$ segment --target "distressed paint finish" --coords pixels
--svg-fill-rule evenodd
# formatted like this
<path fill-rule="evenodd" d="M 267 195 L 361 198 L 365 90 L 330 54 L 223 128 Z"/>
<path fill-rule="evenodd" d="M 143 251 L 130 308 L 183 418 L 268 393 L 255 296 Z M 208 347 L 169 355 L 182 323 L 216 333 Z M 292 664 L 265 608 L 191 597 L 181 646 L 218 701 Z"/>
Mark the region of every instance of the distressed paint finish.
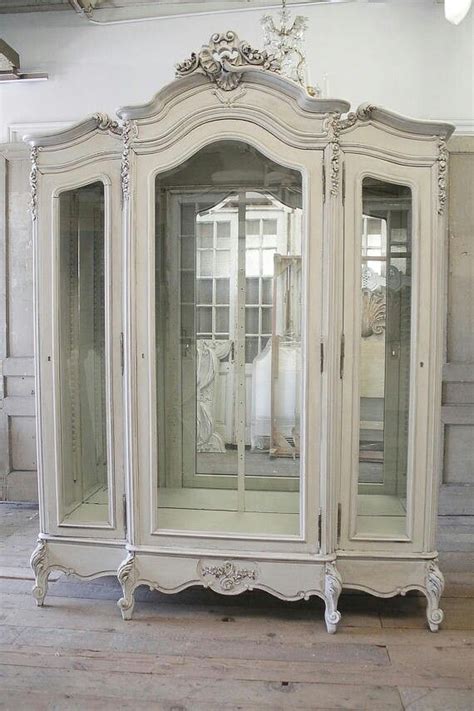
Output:
<path fill-rule="evenodd" d="M 263 78 L 249 73 L 244 95 L 231 104 L 224 104 L 197 76 L 187 77 L 180 86 L 170 85 L 147 107 L 125 110 L 120 116 L 136 121 L 139 128 L 138 138 L 128 150 L 136 159 L 137 184 L 156 168 L 157 153 L 171 165 L 180 157 L 190 155 L 195 148 L 192 132 L 199 131 L 202 139 L 228 135 L 228 120 L 243 140 L 252 139 L 277 158 L 283 151 L 288 162 L 297 162 L 295 152 L 299 150 L 301 162 L 308 158 L 307 147 L 319 149 L 321 157 L 328 144 L 329 135 L 324 129 L 328 115 L 336 111 L 331 102 L 313 102 L 273 75 Z M 270 540 L 260 544 L 250 540 L 213 542 L 219 560 L 238 570 L 238 557 L 244 555 L 251 565 L 258 565 L 259 574 L 256 586 L 286 600 L 296 600 L 316 595 L 326 600 L 328 626 L 332 632 L 339 619 L 337 599 L 342 585 L 350 585 L 342 565 L 340 573 L 335 563 L 336 550 L 322 556 L 310 549 L 317 529 L 316 514 L 309 511 L 308 526 L 310 545 L 305 547 L 293 540 L 282 545 Z M 133 590 L 139 583 L 166 592 L 175 592 L 202 582 L 196 574 L 196 555 L 208 542 L 189 537 L 187 551 L 176 551 L 177 541 L 170 535 L 167 543 L 173 547 L 173 556 L 153 549 L 154 522 L 146 520 L 149 491 L 148 483 L 137 491 L 130 487 L 134 499 L 130 503 L 142 527 L 139 540 L 148 543 L 148 550 L 137 545 L 128 556 L 124 546 L 118 576 L 124 588 L 124 608 L 127 615 L 133 608 Z M 383 162 L 388 154 L 400 172 L 405 168 L 408 173 L 416 155 L 417 170 L 425 170 L 425 176 L 436 171 L 438 158 L 433 149 L 435 131 L 444 134 L 450 131 L 444 126 L 410 121 L 373 106 L 360 108 L 355 121 L 343 129 L 337 138 L 343 151 L 351 148 L 351 131 L 359 132 L 360 142 Z M 432 591 L 433 576 L 425 576 L 425 562 L 434 556 L 429 543 L 433 512 L 427 507 L 412 541 L 404 549 L 406 556 L 391 564 L 398 551 L 394 541 L 383 547 L 390 564 L 380 561 L 376 546 L 360 546 L 366 568 L 358 560 L 351 563 L 352 586 L 383 597 L 404 593 L 408 590 Z M 117 549 L 112 536 L 121 534 L 114 529 L 107 544 L 95 530 L 96 541 L 86 543 L 87 531 L 68 532 L 76 543 L 75 562 L 66 568 L 85 577 L 100 575 L 110 568 Z M 94 173 L 94 160 L 101 160 L 106 151 L 101 137 L 92 136 L 93 126 L 90 137 L 86 127 L 80 138 L 92 143 L 96 152 L 88 155 L 73 132 L 68 135 L 72 145 L 64 146 L 64 152 L 69 151 L 61 179 L 66 185 L 70 169 L 83 180 Z M 61 141 L 67 142 L 64 134 L 61 139 L 48 141 L 49 154 L 44 157 L 43 168 L 50 171 L 48 189 L 56 188 L 54 180 L 61 171 L 54 162 L 55 151 L 61 152 Z M 62 556 L 73 555 L 66 545 L 50 539 L 48 549 L 52 567 L 63 568 Z M 146 417 L 138 421 L 139 436 L 133 445 L 144 452 L 148 434 Z M 55 516 L 55 495 L 52 481 L 45 479 L 49 493 L 47 508 L 51 517 Z M 138 209 L 140 194 L 132 189 L 129 201 L 139 220 L 145 213 Z M 86 576 L 81 572 L 90 553 L 89 544 L 95 548 L 94 566 Z M 136 368 L 134 347 L 126 356 L 125 370 L 128 374 Z M 269 95 L 279 109 L 271 117 L 263 112 Z M 141 376 L 137 389 L 141 399 L 149 393 L 148 381 Z M 125 231 L 128 243 L 145 234 L 147 230 L 132 232 L 129 223 Z M 312 160 L 315 179 L 322 180 L 322 167 Z M 318 488 L 313 477 L 308 484 L 316 502 Z M 315 404 L 312 400 L 306 407 L 317 423 Z M 428 491 L 432 483 L 425 472 L 421 487 Z M 40 194 L 39 217 L 50 193 L 45 189 L 42 203 Z M 138 301 L 138 314 L 149 313 L 146 303 Z M 333 346 L 325 356 L 329 359 L 339 356 Z M 149 325 L 139 320 L 140 338 Z M 330 536 L 325 517 L 322 524 L 325 538 Z M 316 229 L 312 235 L 313 248 L 320 236 Z M 337 503 L 329 498 L 324 504 L 325 510 Z M 422 510 L 424 498 L 418 493 L 417 506 Z M 319 362 L 311 364 L 311 373 L 319 371 Z M 128 194 L 128 152 L 126 177 L 125 198 Z M 440 195 L 434 190 L 431 196 L 435 205 Z M 208 123 L 209 106 L 212 110 L 213 124 Z M 54 533 L 61 535 L 60 521 Z M 45 476 L 52 476 L 50 469 L 45 467 Z M 436 347 L 437 341 L 432 336 L 430 343 Z M 144 412 L 139 406 L 133 415 Z M 51 429 L 47 416 L 43 423 Z M 146 469 L 142 483 L 148 481 Z M 315 311 L 321 307 L 316 299 Z M 52 450 L 47 453 L 52 462 Z M 220 570 L 214 563 L 211 569 Z M 339 199 L 339 191 L 332 196 Z"/>

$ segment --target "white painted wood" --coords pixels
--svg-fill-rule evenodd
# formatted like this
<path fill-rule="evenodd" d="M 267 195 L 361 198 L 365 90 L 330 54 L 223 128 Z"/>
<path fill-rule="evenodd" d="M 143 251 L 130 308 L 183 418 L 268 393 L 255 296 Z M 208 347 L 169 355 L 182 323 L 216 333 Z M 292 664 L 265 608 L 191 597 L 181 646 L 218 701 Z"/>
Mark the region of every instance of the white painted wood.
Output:
<path fill-rule="evenodd" d="M 444 586 L 434 548 L 439 432 L 443 296 L 442 289 L 446 166 L 445 141 L 452 128 L 447 125 L 413 121 L 365 104 L 341 121 L 346 102 L 315 100 L 273 72 L 240 65 L 229 69 L 224 59 L 219 71 L 232 86 L 216 84 L 197 74 L 172 83 L 147 106 L 123 109 L 122 145 L 118 141 L 119 127 L 100 114 L 54 136 L 32 139 L 36 294 L 38 449 L 42 508 L 40 540 L 31 560 L 36 576 L 35 598 L 42 605 L 49 572 L 56 568 L 91 577 L 109 574 L 115 566 L 124 593 L 118 604 L 125 620 L 132 617 L 135 590 L 139 584 L 170 593 L 198 584 L 231 596 L 255 587 L 291 601 L 317 595 L 325 601 L 327 630 L 334 633 L 340 618 L 336 603 L 343 586 L 389 596 L 415 589 L 427 595 L 429 628 L 436 630 L 443 617 L 438 603 Z M 264 472 L 254 490 L 247 490 L 244 472 L 247 378 L 244 352 L 245 302 L 233 295 L 234 334 L 239 347 L 231 378 L 239 397 L 233 415 L 238 464 L 235 486 L 219 486 L 209 507 L 210 483 L 198 488 L 192 459 L 180 456 L 191 422 L 177 419 L 166 442 L 158 426 L 183 393 L 194 397 L 193 370 L 183 368 L 178 292 L 180 221 L 177 199 L 167 210 L 172 246 L 167 258 L 168 303 L 175 302 L 166 329 L 156 327 L 157 231 L 155 181 L 161 173 L 176 169 L 202 149 L 217 141 L 241 141 L 278 164 L 301 172 L 303 185 L 302 267 L 302 396 L 299 491 L 265 490 Z M 413 246 L 408 488 L 406 498 L 385 490 L 379 497 L 368 491 L 356 503 L 359 413 L 360 267 L 361 179 L 367 175 L 411 187 L 413 199 Z M 109 495 L 96 488 L 65 514 L 62 470 L 69 451 L 60 445 L 61 396 L 59 374 L 59 283 L 57 195 L 62 191 L 98 180 L 104 182 L 106 199 L 106 305 Z M 244 210 L 240 210 L 234 292 L 244 286 Z M 156 370 L 157 337 L 169 342 L 164 379 Z M 173 466 L 162 475 L 164 455 Z M 126 492 L 126 516 L 123 520 L 122 496 Z M 187 186 L 192 203 L 197 186 Z M 123 377 L 121 363 L 121 330 L 123 334 Z"/>

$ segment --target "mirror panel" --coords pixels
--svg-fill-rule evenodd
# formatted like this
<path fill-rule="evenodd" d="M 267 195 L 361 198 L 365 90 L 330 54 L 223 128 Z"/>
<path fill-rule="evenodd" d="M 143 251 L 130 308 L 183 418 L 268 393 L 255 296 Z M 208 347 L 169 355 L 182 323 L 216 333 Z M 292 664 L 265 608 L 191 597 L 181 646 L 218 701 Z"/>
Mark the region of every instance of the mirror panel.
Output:
<path fill-rule="evenodd" d="M 61 408 L 60 416 L 62 463 L 62 522 L 68 524 L 109 524 L 109 500 L 107 442 L 107 399 L 105 359 L 105 339 L 104 186 L 100 181 L 79 188 L 62 192 L 59 197 L 59 345 Z"/>
<path fill-rule="evenodd" d="M 407 486 L 407 461 L 409 430 L 409 414 L 412 260 L 412 240 L 411 231 L 412 197 L 410 188 L 366 177 L 362 187 L 361 266 L 361 328 L 359 374 L 360 398 L 359 461 L 359 484 L 357 502 L 357 533 L 365 535 L 406 536 Z"/>
<path fill-rule="evenodd" d="M 156 384 L 157 389 L 158 529 L 272 535 L 299 535 L 301 356 L 301 304 L 302 180 L 299 172 L 275 164 L 246 143 L 234 141 L 220 141 L 205 147 L 178 168 L 156 176 Z"/>

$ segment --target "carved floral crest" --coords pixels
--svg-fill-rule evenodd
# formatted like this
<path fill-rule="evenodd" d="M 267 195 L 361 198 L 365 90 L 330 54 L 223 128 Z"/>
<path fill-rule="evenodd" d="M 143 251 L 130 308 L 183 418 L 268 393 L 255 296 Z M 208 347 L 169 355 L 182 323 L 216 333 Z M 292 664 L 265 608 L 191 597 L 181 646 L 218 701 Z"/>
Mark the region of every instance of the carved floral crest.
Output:
<path fill-rule="evenodd" d="M 239 84 L 245 71 L 258 67 L 268 70 L 277 72 L 281 69 L 279 62 L 265 50 L 261 51 L 252 48 L 248 42 L 240 41 L 236 33 L 231 30 L 224 33 L 214 33 L 211 37 L 208 45 L 203 45 L 198 53 L 192 53 L 189 58 L 176 65 L 176 77 L 184 77 L 197 72 L 205 75 L 221 89 L 228 91 L 236 88 Z"/>
<path fill-rule="evenodd" d="M 238 565 L 231 561 L 226 561 L 222 563 L 215 564 L 200 562 L 198 565 L 198 573 L 206 585 L 212 588 L 216 588 L 226 592 L 235 591 L 241 589 L 252 589 L 254 583 L 257 579 L 257 569 L 252 565 L 246 568 Z"/>

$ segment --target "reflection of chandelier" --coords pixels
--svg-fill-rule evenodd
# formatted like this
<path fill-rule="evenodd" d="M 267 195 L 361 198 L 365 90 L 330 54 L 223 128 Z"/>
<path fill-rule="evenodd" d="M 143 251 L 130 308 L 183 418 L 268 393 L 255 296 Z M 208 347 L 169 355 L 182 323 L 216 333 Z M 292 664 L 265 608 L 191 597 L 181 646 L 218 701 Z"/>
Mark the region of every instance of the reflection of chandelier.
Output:
<path fill-rule="evenodd" d="M 318 88 L 309 86 L 307 67 L 303 47 L 304 34 L 307 28 L 307 18 L 299 15 L 292 20 L 290 13 L 286 5 L 286 0 L 282 0 L 282 6 L 279 12 L 279 23 L 275 23 L 274 18 L 270 15 L 263 16 L 261 20 L 264 33 L 264 45 L 268 52 L 276 58 L 280 65 L 280 73 L 304 87 L 309 94 L 319 96 L 320 92 Z"/>

